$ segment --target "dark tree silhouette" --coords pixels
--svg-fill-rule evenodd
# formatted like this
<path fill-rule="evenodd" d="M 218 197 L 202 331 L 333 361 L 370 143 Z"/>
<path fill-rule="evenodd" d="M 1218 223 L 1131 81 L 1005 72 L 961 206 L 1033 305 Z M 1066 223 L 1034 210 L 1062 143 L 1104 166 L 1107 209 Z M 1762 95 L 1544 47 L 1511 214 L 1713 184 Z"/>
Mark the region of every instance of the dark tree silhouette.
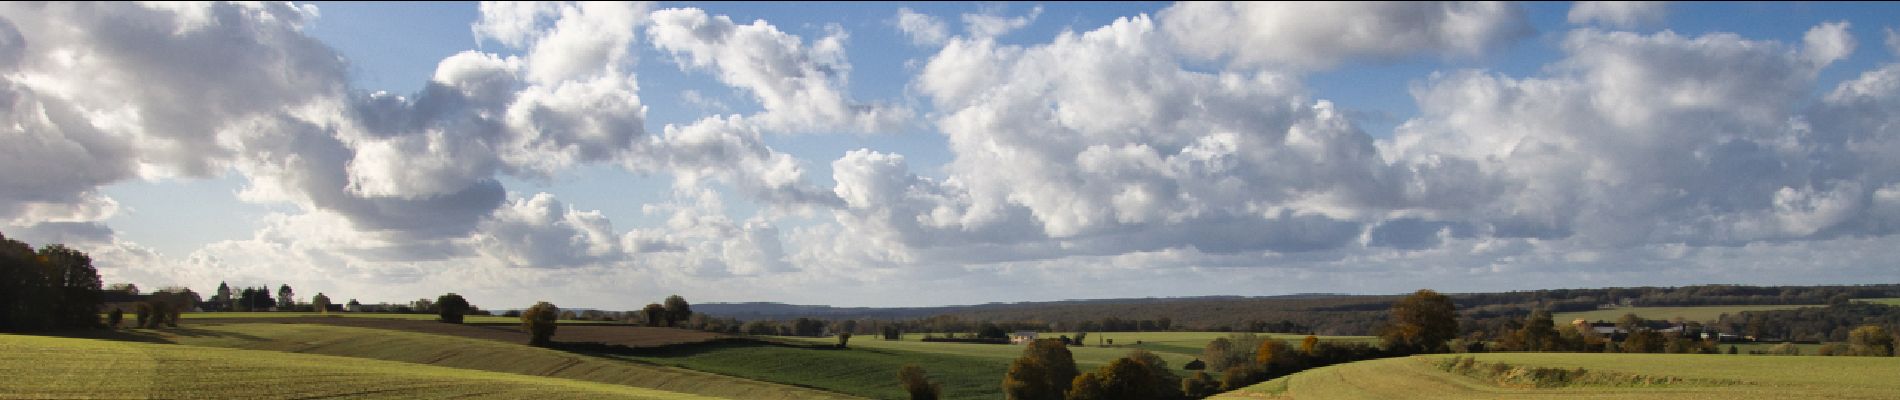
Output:
<path fill-rule="evenodd" d="M 448 293 L 438 297 L 435 303 L 435 307 L 441 322 L 460 324 L 464 321 L 464 316 L 468 313 L 471 308 L 470 304 L 460 295 L 453 293 Z"/>
<path fill-rule="evenodd" d="M 667 322 L 666 326 L 678 326 L 678 323 L 686 320 L 691 317 L 692 313 L 689 303 L 682 297 L 678 295 L 668 296 L 664 301 L 665 318 Z"/>

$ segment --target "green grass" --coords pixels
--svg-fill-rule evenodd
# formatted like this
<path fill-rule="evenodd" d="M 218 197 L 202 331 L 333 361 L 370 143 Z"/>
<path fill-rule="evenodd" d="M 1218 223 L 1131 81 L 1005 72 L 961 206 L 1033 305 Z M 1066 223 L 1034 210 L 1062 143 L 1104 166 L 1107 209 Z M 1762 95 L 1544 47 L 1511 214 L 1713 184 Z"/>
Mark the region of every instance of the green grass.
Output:
<path fill-rule="evenodd" d="M 1854 299 L 1853 302 L 1889 305 L 1894 306 L 1900 306 L 1900 298 L 1875 298 L 1873 299 Z"/>
<path fill-rule="evenodd" d="M 7 371 L 7 379 L 0 379 L 0 398 L 182 398 L 205 399 L 378 398 L 479 398 L 703 400 L 714 398 L 648 389 L 580 381 L 317 355 L 97 340 L 0 334 L 0 370 Z"/>
<path fill-rule="evenodd" d="M 736 399 L 845 399 L 851 396 L 662 366 L 648 365 L 496 341 L 401 331 L 316 324 L 269 324 L 204 322 L 174 329 L 132 331 L 136 339 L 164 341 L 190 345 L 353 357 L 533 376 L 542 376 Z"/>
<path fill-rule="evenodd" d="M 1669 320 L 1680 317 L 1688 321 L 1709 321 L 1718 319 L 1723 314 L 1738 314 L 1744 311 L 1784 310 L 1811 307 L 1819 307 L 1819 305 L 1745 305 L 1739 306 L 1660 307 L 1625 307 L 1576 312 L 1553 313 L 1553 320 L 1564 324 L 1579 318 L 1589 321 L 1599 321 L 1614 322 L 1626 314 L 1635 314 L 1647 320 Z"/>
<path fill-rule="evenodd" d="M 877 398 L 904 398 L 894 379 L 897 368 L 905 364 L 916 364 L 926 369 L 932 377 L 945 385 L 945 399 L 995 399 L 1001 397 L 1000 382 L 1010 362 L 1021 356 L 1023 345 L 921 342 L 922 334 L 905 334 L 903 340 L 889 341 L 870 335 L 856 336 L 850 342 L 850 350 L 817 350 L 777 347 L 724 348 L 700 352 L 633 357 L 638 360 L 775 382 L 793 382 L 831 390 Z M 1117 347 L 1071 347 L 1077 366 L 1084 371 L 1095 369 L 1140 348 L 1156 352 L 1178 374 L 1186 376 L 1188 372 L 1179 368 L 1197 356 L 1208 341 L 1229 335 L 1221 332 L 1132 332 L 1106 334 L 1105 338 L 1116 338 Z M 775 340 L 818 346 L 836 344 L 836 338 L 779 337 Z M 1277 338 L 1293 340 L 1303 339 L 1304 335 L 1272 335 Z M 1328 340 L 1365 340 L 1361 337 L 1333 337 Z"/>
<path fill-rule="evenodd" d="M 277 318 L 320 317 L 395 319 L 406 320 L 422 320 L 433 321 L 439 317 L 434 314 L 367 313 L 353 313 L 345 312 L 331 313 L 301 312 L 192 312 L 181 314 L 181 318 L 187 320 L 216 319 Z M 519 317 L 487 316 L 470 315 L 465 317 L 464 323 L 520 323 Z M 560 320 L 561 324 L 602 324 L 615 323 L 609 321 Z M 125 318 L 132 319 L 133 315 L 126 315 Z"/>
<path fill-rule="evenodd" d="M 1568 369 L 1583 368 L 1588 370 L 1636 375 L 1675 377 L 1700 382 L 1656 387 L 1575 386 L 1552 388 L 1506 388 L 1473 378 L 1437 370 L 1430 361 L 1458 355 L 1436 355 L 1376 360 L 1337 365 L 1306 371 L 1216 397 L 1222 399 L 1277 398 L 1321 399 L 1384 399 L 1388 398 L 1433 399 L 1612 398 L 1723 399 L 1844 398 L 1894 398 L 1900 391 L 1900 363 L 1891 358 L 1835 357 L 1786 357 L 1721 355 L 1527 353 L 1472 354 L 1481 362 Z M 1740 382 L 1717 385 L 1706 382 Z"/>
<path fill-rule="evenodd" d="M 897 371 L 902 365 L 915 364 L 924 368 L 932 380 L 944 385 L 943 399 L 989 400 L 1001 398 L 1000 382 L 1007 368 L 1007 360 L 940 353 L 924 353 L 857 345 L 851 347 L 845 350 L 761 344 L 738 344 L 679 348 L 664 353 L 635 356 L 609 356 L 630 360 L 692 369 L 763 381 L 795 384 L 877 399 L 908 399 L 898 384 Z"/>

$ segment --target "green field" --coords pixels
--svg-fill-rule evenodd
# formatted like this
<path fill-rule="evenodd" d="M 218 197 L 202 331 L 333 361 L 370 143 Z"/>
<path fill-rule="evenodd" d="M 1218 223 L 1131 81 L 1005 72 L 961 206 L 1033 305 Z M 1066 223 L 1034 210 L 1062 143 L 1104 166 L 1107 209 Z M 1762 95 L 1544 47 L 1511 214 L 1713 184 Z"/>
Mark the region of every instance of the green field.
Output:
<path fill-rule="evenodd" d="M 1437 369 L 1432 362 L 1458 355 L 1435 355 L 1375 360 L 1331 366 L 1302 372 L 1216 397 L 1222 399 L 1296 398 L 1301 399 L 1488 399 L 1559 398 L 1756 399 L 1821 398 L 1890 399 L 1900 395 L 1900 365 L 1892 358 L 1862 357 L 1789 357 L 1704 355 L 1555 353 L 1495 353 L 1471 355 L 1483 362 L 1568 369 L 1581 368 L 1600 372 L 1681 378 L 1689 382 L 1678 384 L 1644 387 L 1589 385 L 1547 388 L 1504 387 L 1486 381 Z"/>
<path fill-rule="evenodd" d="M 1900 298 L 1877 298 L 1873 299 L 1854 299 L 1853 302 L 1862 303 L 1881 304 L 1885 305 L 1900 306 Z"/>
<path fill-rule="evenodd" d="M 204 323 L 173 329 L 131 331 L 135 340 L 157 341 L 199 346 L 319 354 L 411 363 L 530 376 L 543 376 L 726 398 L 749 399 L 845 399 L 849 396 L 677 368 L 642 364 L 502 342 L 412 332 L 315 324 Z"/>
<path fill-rule="evenodd" d="M 229 398 L 260 399 L 321 398 L 493 398 L 580 399 L 613 398 L 664 400 L 697 400 L 713 398 L 664 391 L 582 381 L 317 355 L 112 341 L 0 334 L 0 370 L 7 371 L 7 379 L 0 379 L 0 398 Z"/>
<path fill-rule="evenodd" d="M 637 362 L 680 367 L 763 381 L 793 384 L 871 398 L 898 399 L 908 398 L 898 385 L 896 373 L 904 364 L 916 364 L 926 369 L 932 380 L 944 385 L 943 399 L 991 400 L 1001 397 L 999 382 L 1009 364 L 1006 360 L 938 353 L 915 352 L 855 345 L 846 350 L 761 344 L 736 344 L 683 349 L 639 356 L 607 356 Z M 976 344 L 967 346 L 997 346 Z"/>
<path fill-rule="evenodd" d="M 439 316 L 432 314 L 370 313 L 351 313 L 347 312 L 329 313 L 303 312 L 193 312 L 180 314 L 181 319 L 189 320 L 212 319 L 288 318 L 309 317 L 368 318 L 435 321 Z M 466 315 L 464 323 L 519 323 L 520 319 L 516 317 Z M 560 320 L 561 324 L 602 324 L 615 323 L 612 321 Z M 127 315 L 126 319 L 132 319 L 132 315 Z"/>
<path fill-rule="evenodd" d="M 1563 324 L 1579 318 L 1588 321 L 1601 321 L 1614 322 L 1626 314 L 1635 314 L 1647 320 L 1670 320 L 1680 317 L 1688 321 L 1709 321 L 1718 319 L 1723 314 L 1738 314 L 1744 311 L 1784 310 L 1811 307 L 1820 307 L 1816 305 L 1745 305 L 1739 306 L 1660 307 L 1626 307 L 1577 312 L 1553 313 L 1553 320 Z"/>

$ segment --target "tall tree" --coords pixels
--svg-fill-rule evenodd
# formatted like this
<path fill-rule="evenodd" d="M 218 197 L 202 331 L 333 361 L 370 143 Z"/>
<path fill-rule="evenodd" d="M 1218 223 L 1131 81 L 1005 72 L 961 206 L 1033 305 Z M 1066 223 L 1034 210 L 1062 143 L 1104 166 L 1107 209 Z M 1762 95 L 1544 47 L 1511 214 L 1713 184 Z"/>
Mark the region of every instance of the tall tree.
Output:
<path fill-rule="evenodd" d="M 1458 328 L 1456 308 L 1450 298 L 1429 289 L 1422 289 L 1392 305 L 1387 327 L 1379 334 L 1386 350 L 1404 353 L 1443 352 L 1447 350 L 1447 341 L 1457 336 Z"/>
<path fill-rule="evenodd" d="M 1073 382 L 1080 373 L 1075 364 L 1072 353 L 1057 339 L 1039 339 L 1026 346 L 1022 356 L 1012 362 L 1002 383 L 1007 400 L 1063 400 Z"/>
<path fill-rule="evenodd" d="M 1518 332 L 1526 351 L 1553 351 L 1558 350 L 1555 346 L 1557 335 L 1551 313 L 1544 309 L 1540 308 L 1535 310 L 1528 316 L 1525 324 Z"/>
<path fill-rule="evenodd" d="M 327 314 L 331 305 L 330 299 L 323 293 L 319 292 L 317 295 L 313 296 L 311 303 L 313 307 L 317 312 Z"/>
<path fill-rule="evenodd" d="M 692 314 L 690 304 L 682 297 L 678 295 L 671 295 L 664 300 L 665 316 L 667 322 L 667 326 L 677 326 L 679 322 L 687 320 Z"/>
<path fill-rule="evenodd" d="M 52 290 L 54 302 L 50 305 L 56 327 L 95 327 L 99 325 L 99 310 L 101 306 L 101 281 L 88 254 L 56 244 L 42 247 L 38 255 L 40 261 L 48 270 L 48 285 Z"/>
<path fill-rule="evenodd" d="M 546 345 L 551 343 L 551 338 L 554 334 L 557 327 L 557 318 L 561 311 L 558 307 L 550 303 L 544 301 L 536 303 L 521 314 L 522 327 L 531 334 L 531 345 Z"/>
<path fill-rule="evenodd" d="M 277 308 L 281 311 L 289 311 L 293 310 L 296 304 L 294 297 L 294 293 L 291 287 L 286 284 L 281 284 L 277 292 Z"/>
<path fill-rule="evenodd" d="M 440 321 L 450 323 L 460 324 L 464 321 L 464 317 L 471 308 L 470 304 L 461 296 L 455 293 L 448 293 L 438 297 L 434 304 L 439 316 Z"/>

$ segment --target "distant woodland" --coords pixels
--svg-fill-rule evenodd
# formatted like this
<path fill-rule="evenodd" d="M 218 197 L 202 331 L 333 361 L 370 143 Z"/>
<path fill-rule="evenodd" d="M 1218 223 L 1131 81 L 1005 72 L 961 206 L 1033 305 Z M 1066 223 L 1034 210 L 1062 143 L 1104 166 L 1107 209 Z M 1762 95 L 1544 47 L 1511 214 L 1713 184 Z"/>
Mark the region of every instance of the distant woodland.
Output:
<path fill-rule="evenodd" d="M 1319 294 L 1266 297 L 1210 297 L 1090 300 L 912 308 L 844 308 L 763 303 L 717 303 L 696 305 L 699 312 L 746 321 L 808 319 L 833 321 L 852 320 L 878 320 L 858 325 L 867 328 L 892 323 L 907 332 L 975 332 L 986 322 L 1007 327 L 1057 331 L 1089 331 L 1093 332 L 1181 330 L 1301 333 L 1324 335 L 1373 335 L 1385 320 L 1387 311 L 1401 296 L 1334 295 Z M 1519 291 L 1495 293 L 1448 294 L 1457 305 L 1464 333 L 1494 330 L 1498 324 L 1522 319 L 1538 308 L 1551 312 L 1584 311 L 1606 306 L 1811 305 L 1846 304 L 1850 299 L 1900 297 L 1900 284 L 1844 286 L 1760 286 L 1718 285 Z M 1820 331 L 1830 337 L 1854 326 L 1843 322 Z"/>

